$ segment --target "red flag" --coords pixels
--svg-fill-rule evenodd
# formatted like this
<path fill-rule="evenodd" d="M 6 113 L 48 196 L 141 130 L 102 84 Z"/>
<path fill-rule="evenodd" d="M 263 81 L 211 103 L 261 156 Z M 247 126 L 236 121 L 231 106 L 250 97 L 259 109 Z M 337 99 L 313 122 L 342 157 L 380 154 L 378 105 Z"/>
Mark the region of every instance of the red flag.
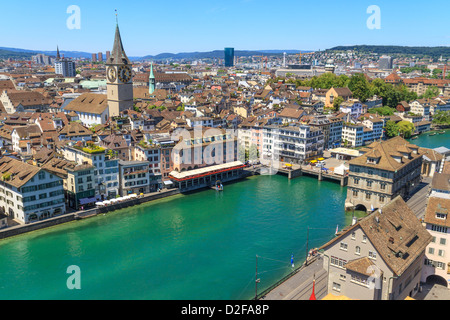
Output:
<path fill-rule="evenodd" d="M 315 291 L 315 280 L 313 280 L 313 284 L 312 293 L 309 299 L 310 300 L 316 300 Z"/>

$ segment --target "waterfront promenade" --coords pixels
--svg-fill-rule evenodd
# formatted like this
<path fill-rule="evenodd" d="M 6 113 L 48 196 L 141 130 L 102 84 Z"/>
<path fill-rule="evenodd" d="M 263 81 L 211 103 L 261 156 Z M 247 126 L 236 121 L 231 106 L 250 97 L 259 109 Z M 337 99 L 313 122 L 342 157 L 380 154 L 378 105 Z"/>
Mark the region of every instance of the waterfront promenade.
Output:
<path fill-rule="evenodd" d="M 314 279 L 315 281 L 315 287 L 314 291 L 317 300 L 320 300 L 327 295 L 327 284 L 328 274 L 325 268 L 323 255 L 319 254 L 311 259 L 308 264 L 304 264 L 292 274 L 277 283 L 259 295 L 259 300 L 309 300 L 312 292 Z"/>
<path fill-rule="evenodd" d="M 103 207 L 96 207 L 85 210 L 76 211 L 68 209 L 66 213 L 58 216 L 39 221 L 24 225 L 19 224 L 14 221 L 9 221 L 9 226 L 0 230 L 0 239 L 6 238 L 41 229 L 46 228 L 65 223 L 87 218 L 113 211 L 123 209 L 134 206 L 139 205 L 143 203 L 176 195 L 181 192 L 177 189 L 165 189 L 160 192 L 147 193 L 138 198 Z"/>

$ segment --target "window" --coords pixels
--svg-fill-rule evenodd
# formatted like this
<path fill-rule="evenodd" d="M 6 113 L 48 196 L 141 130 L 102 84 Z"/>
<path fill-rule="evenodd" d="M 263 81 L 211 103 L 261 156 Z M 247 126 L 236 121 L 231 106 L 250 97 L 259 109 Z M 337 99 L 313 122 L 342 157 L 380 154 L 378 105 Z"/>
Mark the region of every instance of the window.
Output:
<path fill-rule="evenodd" d="M 386 184 L 385 183 L 381 183 L 380 186 L 381 190 L 385 190 L 386 188 Z"/>
<path fill-rule="evenodd" d="M 447 227 L 440 226 L 436 225 L 432 225 L 431 228 L 432 231 L 434 231 L 442 233 L 447 233 Z"/>
<path fill-rule="evenodd" d="M 446 245 L 446 238 L 440 238 L 440 244 L 442 245 Z"/>
<path fill-rule="evenodd" d="M 438 249 L 438 256 L 443 257 L 444 257 L 445 253 L 445 251 L 440 249 L 439 251 Z"/>
<path fill-rule="evenodd" d="M 330 264 L 337 267 L 344 268 L 344 266 L 347 262 L 346 260 L 332 256 L 330 258 Z"/>
<path fill-rule="evenodd" d="M 365 243 L 366 243 L 367 237 L 366 235 L 363 235 L 362 242 Z"/>
<path fill-rule="evenodd" d="M 369 251 L 369 255 L 368 253 L 369 258 L 374 259 L 376 259 L 376 252 L 372 251 Z"/>
<path fill-rule="evenodd" d="M 340 245 L 340 249 L 343 250 L 347 251 L 348 247 L 347 243 L 341 242 Z"/>
<path fill-rule="evenodd" d="M 370 200 L 371 198 L 371 194 L 370 193 L 366 193 L 366 200 Z"/>
<path fill-rule="evenodd" d="M 356 275 L 351 275 L 351 280 L 352 282 L 356 282 L 356 283 L 364 285 L 368 285 L 368 283 L 367 278 Z"/>
<path fill-rule="evenodd" d="M 434 248 L 429 247 L 431 248 L 428 249 L 428 253 L 430 254 L 434 254 Z"/>
<path fill-rule="evenodd" d="M 446 219 L 446 216 L 448 215 L 440 213 L 436 213 L 436 218 L 441 219 Z"/>
<path fill-rule="evenodd" d="M 333 288 L 332 286 L 333 290 L 334 290 L 338 292 L 342 291 L 341 290 L 341 285 L 335 282 L 333 282 Z"/>
<path fill-rule="evenodd" d="M 346 275 L 340 274 L 340 278 L 339 276 L 340 280 L 345 281 L 346 279 Z"/>
<path fill-rule="evenodd" d="M 380 195 L 379 197 L 379 201 L 382 202 L 386 201 L 385 200 L 385 196 Z"/>
<path fill-rule="evenodd" d="M 355 249 L 355 254 L 360 255 L 361 249 L 359 246 L 356 246 Z"/>
<path fill-rule="evenodd" d="M 372 185 L 373 181 L 369 181 L 371 180 L 367 181 L 367 187 L 370 187 L 368 188 L 372 187 Z"/>
<path fill-rule="evenodd" d="M 355 240 L 356 236 L 356 233 L 354 232 L 352 232 L 351 239 L 354 240 Z"/>
<path fill-rule="evenodd" d="M 38 176 L 39 180 L 41 180 L 45 179 L 45 172 L 44 171 L 40 171 Z"/>
<path fill-rule="evenodd" d="M 358 195 L 358 191 L 357 190 L 353 190 L 353 197 L 357 197 Z"/>

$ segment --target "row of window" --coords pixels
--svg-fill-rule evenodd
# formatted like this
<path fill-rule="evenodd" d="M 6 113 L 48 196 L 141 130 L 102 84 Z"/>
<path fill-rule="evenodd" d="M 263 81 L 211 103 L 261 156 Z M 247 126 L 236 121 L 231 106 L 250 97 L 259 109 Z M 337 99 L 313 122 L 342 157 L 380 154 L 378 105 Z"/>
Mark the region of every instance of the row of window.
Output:
<path fill-rule="evenodd" d="M 367 200 L 371 200 L 372 198 L 372 193 L 368 192 L 365 192 L 365 199 Z M 386 196 L 384 195 L 379 195 L 379 202 L 384 202 L 386 200 Z M 354 189 L 352 193 L 353 197 L 358 197 L 359 193 L 359 191 Z M 375 193 L 374 196 L 376 196 Z"/>
<path fill-rule="evenodd" d="M 65 199 L 63 198 L 59 199 L 57 199 L 52 201 L 39 203 L 34 205 L 24 207 L 24 211 L 28 211 L 35 210 L 41 208 L 47 207 L 55 205 L 62 203 L 64 203 Z"/>
<path fill-rule="evenodd" d="M 63 185 L 63 180 L 60 180 L 52 182 L 49 183 L 32 186 L 25 187 L 21 188 L 21 193 L 23 194 L 40 190 L 57 187 Z"/>

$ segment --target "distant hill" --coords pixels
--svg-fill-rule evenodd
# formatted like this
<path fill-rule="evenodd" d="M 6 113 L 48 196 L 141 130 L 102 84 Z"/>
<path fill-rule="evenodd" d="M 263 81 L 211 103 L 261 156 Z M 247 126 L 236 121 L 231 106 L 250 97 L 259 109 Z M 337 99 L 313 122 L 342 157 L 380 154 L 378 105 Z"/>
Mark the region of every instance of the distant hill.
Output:
<path fill-rule="evenodd" d="M 8 59 L 10 58 L 20 60 L 20 59 L 29 60 L 34 53 L 26 52 L 21 52 L 9 50 L 1 48 L 0 49 L 0 59 Z"/>
<path fill-rule="evenodd" d="M 205 59 L 212 59 L 217 58 L 224 59 L 224 50 L 214 50 L 216 51 L 204 52 L 187 52 L 174 54 L 172 53 L 162 53 L 154 56 L 150 55 L 140 58 L 140 60 L 163 60 L 168 59 L 179 60 L 186 59 L 184 60 Z M 247 56 L 260 55 L 264 52 L 258 51 L 243 51 L 235 50 L 235 56 Z M 265 53 L 268 55 L 274 55 L 277 53 Z"/>
<path fill-rule="evenodd" d="M 395 46 L 373 45 L 355 45 L 353 46 L 339 46 L 328 49 L 325 51 L 343 51 L 352 50 L 357 51 L 363 53 L 390 54 L 418 55 L 429 56 L 435 58 L 442 56 L 450 57 L 450 47 L 443 46 L 431 47 L 423 47 L 417 46 L 413 47 L 405 46 Z"/>
<path fill-rule="evenodd" d="M 5 58 L 22 59 L 30 59 L 33 55 L 40 54 L 44 54 L 50 56 L 56 56 L 56 51 L 43 51 L 14 48 L 0 47 L 0 58 L 7 59 Z M 74 51 L 60 51 L 60 54 L 66 57 L 71 58 L 91 58 L 92 54 L 91 53 Z"/>
<path fill-rule="evenodd" d="M 186 60 L 224 58 L 224 50 L 213 50 L 215 51 L 203 52 L 194 52 L 172 53 L 161 53 L 157 55 L 148 55 L 143 57 L 129 56 L 130 59 L 134 61 L 143 60 L 165 60 L 169 59 L 176 60 Z M 50 56 L 56 56 L 56 51 L 44 51 L 15 48 L 0 47 L 0 59 L 12 58 L 15 59 L 29 59 L 34 55 L 41 53 Z M 235 56 L 245 57 L 257 55 L 281 55 L 285 52 L 288 54 L 292 54 L 302 52 L 309 52 L 311 51 L 299 50 L 235 50 Z M 60 51 L 60 54 L 70 58 L 85 58 L 90 59 L 93 53 L 73 51 Z"/>
<path fill-rule="evenodd" d="M 189 52 L 173 54 L 174 53 L 162 53 L 154 56 L 150 55 L 139 58 L 134 58 L 137 60 L 163 60 L 168 59 L 179 60 L 186 59 L 184 60 L 205 59 L 212 59 L 216 58 L 223 59 L 224 57 L 224 50 L 213 50 L 215 51 L 203 52 Z M 275 55 L 281 55 L 285 52 L 289 54 L 298 53 L 302 50 L 235 50 L 235 56 L 244 57 L 259 55 L 266 55 L 270 56 Z M 304 52 L 310 52 L 308 51 L 301 51 Z"/>

